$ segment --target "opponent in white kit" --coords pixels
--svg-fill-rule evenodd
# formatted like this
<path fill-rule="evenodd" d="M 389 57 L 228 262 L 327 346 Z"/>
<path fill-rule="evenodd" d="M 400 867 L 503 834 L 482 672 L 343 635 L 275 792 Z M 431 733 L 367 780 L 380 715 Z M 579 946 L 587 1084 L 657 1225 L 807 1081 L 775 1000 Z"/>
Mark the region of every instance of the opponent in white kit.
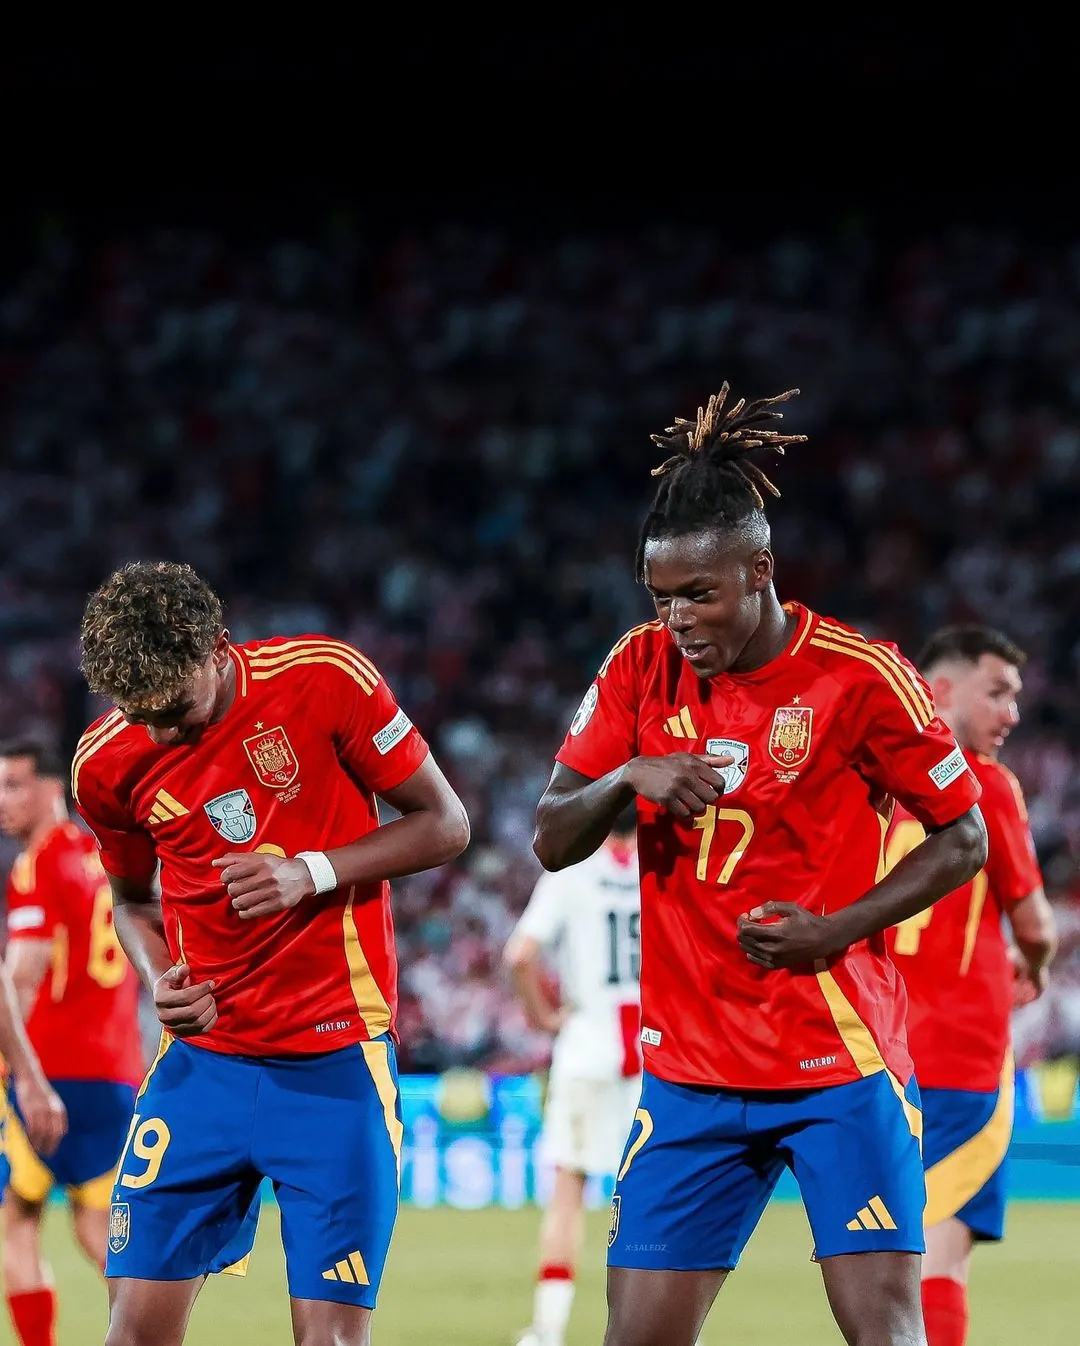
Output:
<path fill-rule="evenodd" d="M 605 844 L 584 862 L 540 877 L 527 908 L 507 944 L 504 957 L 532 1024 L 555 1035 L 543 1129 L 543 1152 L 554 1168 L 554 1184 L 541 1226 L 540 1255 L 532 1325 L 520 1339 L 519 1346 L 562 1346 L 573 1300 L 575 1267 L 583 1229 L 584 1186 L 588 1174 L 614 1174 L 629 1133 L 640 1093 L 642 1061 L 639 1034 L 640 900 L 633 805 L 621 815 Z M 552 956 L 559 977 L 561 1004 L 553 1005 L 544 980 L 545 953 Z"/>

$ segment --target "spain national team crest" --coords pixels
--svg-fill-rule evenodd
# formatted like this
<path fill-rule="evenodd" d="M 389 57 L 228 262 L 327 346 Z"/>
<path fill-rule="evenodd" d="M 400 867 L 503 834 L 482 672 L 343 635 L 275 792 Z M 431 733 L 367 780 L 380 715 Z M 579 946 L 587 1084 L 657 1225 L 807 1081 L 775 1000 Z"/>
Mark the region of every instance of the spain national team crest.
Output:
<path fill-rule="evenodd" d="M 255 836 L 257 820 L 252 802 L 246 790 L 239 789 L 218 796 L 203 806 L 214 827 L 226 840 L 237 844 L 249 841 Z"/>
<path fill-rule="evenodd" d="M 768 745 L 770 756 L 785 769 L 799 768 L 808 758 L 811 746 L 813 707 L 788 706 L 775 709 Z"/>
<path fill-rule="evenodd" d="M 298 761 L 284 728 L 280 725 L 245 739 L 243 745 L 260 783 L 274 789 L 280 789 L 291 784 L 298 776 Z"/>
<path fill-rule="evenodd" d="M 621 1195 L 614 1195 L 611 1202 L 608 1236 L 608 1247 L 612 1246 L 618 1234 L 621 1206 Z"/>
<path fill-rule="evenodd" d="M 113 1202 L 110 1208 L 108 1232 L 108 1246 L 110 1251 L 115 1254 L 122 1252 L 129 1242 L 130 1232 L 130 1208 L 129 1203 Z"/>

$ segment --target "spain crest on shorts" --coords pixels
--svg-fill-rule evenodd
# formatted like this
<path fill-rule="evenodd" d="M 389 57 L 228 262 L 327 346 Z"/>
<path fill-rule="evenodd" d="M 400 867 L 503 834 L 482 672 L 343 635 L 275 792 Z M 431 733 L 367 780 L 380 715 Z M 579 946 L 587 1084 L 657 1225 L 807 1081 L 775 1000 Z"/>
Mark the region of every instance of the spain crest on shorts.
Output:
<path fill-rule="evenodd" d="M 770 756 L 784 768 L 793 769 L 801 766 L 809 756 L 812 736 L 813 708 L 792 705 L 775 709 L 768 745 Z"/>
<path fill-rule="evenodd" d="M 108 1246 L 110 1251 L 115 1254 L 122 1252 L 129 1242 L 130 1230 L 130 1208 L 129 1203 L 113 1202 L 110 1208 L 108 1231 Z"/>
<path fill-rule="evenodd" d="M 619 1227 L 621 1206 L 621 1195 L 614 1195 L 611 1202 L 608 1235 L 608 1247 L 612 1246 L 617 1236 Z"/>
<path fill-rule="evenodd" d="M 290 785 L 298 776 L 298 761 L 284 728 L 280 726 L 258 733 L 243 740 L 243 746 L 260 782 L 270 788 L 277 789 Z"/>

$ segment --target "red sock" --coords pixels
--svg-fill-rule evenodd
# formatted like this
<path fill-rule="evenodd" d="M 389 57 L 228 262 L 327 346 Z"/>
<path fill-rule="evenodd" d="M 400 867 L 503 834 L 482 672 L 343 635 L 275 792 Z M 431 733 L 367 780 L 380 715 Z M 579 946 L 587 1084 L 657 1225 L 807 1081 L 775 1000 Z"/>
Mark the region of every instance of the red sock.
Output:
<path fill-rule="evenodd" d="M 543 1264 L 539 1267 L 537 1280 L 541 1281 L 550 1280 L 562 1280 L 571 1281 L 575 1278 L 573 1269 L 570 1265 L 550 1263 Z"/>
<path fill-rule="evenodd" d="M 51 1287 L 43 1287 L 36 1290 L 7 1296 L 7 1300 L 11 1319 L 22 1346 L 56 1346 L 55 1326 L 57 1302 L 55 1290 Z"/>
<path fill-rule="evenodd" d="M 939 1277 L 923 1280 L 922 1285 L 922 1299 L 924 1318 L 929 1346 L 965 1346 L 968 1322 L 968 1307 L 966 1286 L 950 1278 Z"/>

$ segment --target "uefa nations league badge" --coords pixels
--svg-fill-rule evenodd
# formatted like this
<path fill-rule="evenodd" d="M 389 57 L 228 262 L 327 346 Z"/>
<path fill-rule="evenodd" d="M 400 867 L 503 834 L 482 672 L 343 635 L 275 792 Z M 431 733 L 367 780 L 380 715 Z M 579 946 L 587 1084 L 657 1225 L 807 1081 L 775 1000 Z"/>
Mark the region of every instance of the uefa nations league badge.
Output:
<path fill-rule="evenodd" d="M 218 796 L 204 805 L 205 811 L 216 830 L 228 841 L 238 844 L 248 842 L 254 837 L 256 829 L 256 817 L 252 801 L 245 789 L 239 789 Z"/>
<path fill-rule="evenodd" d="M 733 763 L 725 767 L 714 768 L 723 779 L 725 784 L 725 795 L 730 795 L 742 784 L 746 776 L 748 765 L 748 745 L 740 741 L 724 738 L 710 738 L 706 744 L 707 755 L 728 755 L 734 758 Z"/>

